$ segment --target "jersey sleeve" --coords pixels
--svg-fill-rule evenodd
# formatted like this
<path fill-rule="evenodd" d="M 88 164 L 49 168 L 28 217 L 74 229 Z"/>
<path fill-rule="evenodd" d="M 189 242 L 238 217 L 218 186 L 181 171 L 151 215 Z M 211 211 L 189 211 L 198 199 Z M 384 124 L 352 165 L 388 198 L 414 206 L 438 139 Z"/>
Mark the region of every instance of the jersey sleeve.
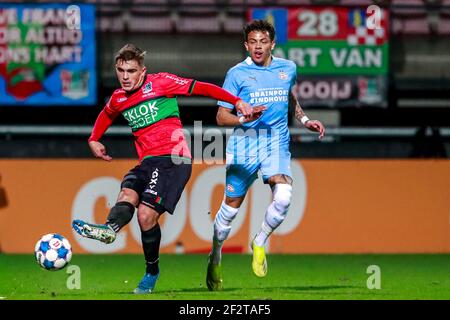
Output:
<path fill-rule="evenodd" d="M 115 106 L 114 106 L 112 101 L 113 101 L 114 94 L 113 94 L 105 105 L 103 109 L 105 113 L 113 118 L 115 118 L 119 112 Z"/>
<path fill-rule="evenodd" d="M 217 86 L 213 84 L 208 83 L 199 81 L 197 81 L 194 86 L 192 92 L 193 95 L 200 95 L 209 97 L 220 101 L 224 101 L 233 105 L 234 106 L 240 99 L 240 98 L 231 94 L 227 91 L 222 88 Z"/>
<path fill-rule="evenodd" d="M 161 73 L 160 75 L 162 78 L 164 85 L 164 93 L 166 96 L 187 95 L 191 95 L 193 88 L 195 84 L 195 79 L 183 78 L 173 74 L 167 73 Z"/>
<path fill-rule="evenodd" d="M 114 120 L 118 113 L 117 109 L 112 105 L 112 96 L 99 114 L 96 120 L 90 136 L 87 141 L 99 141 L 100 139 L 107 130 Z"/>
<path fill-rule="evenodd" d="M 236 74 L 236 70 L 232 69 L 228 71 L 223 84 L 222 88 L 232 94 L 236 96 L 239 96 L 240 89 L 237 81 Z M 219 101 L 218 104 L 219 106 L 224 107 L 230 109 L 234 109 L 234 105 L 231 104 L 223 101 Z"/>

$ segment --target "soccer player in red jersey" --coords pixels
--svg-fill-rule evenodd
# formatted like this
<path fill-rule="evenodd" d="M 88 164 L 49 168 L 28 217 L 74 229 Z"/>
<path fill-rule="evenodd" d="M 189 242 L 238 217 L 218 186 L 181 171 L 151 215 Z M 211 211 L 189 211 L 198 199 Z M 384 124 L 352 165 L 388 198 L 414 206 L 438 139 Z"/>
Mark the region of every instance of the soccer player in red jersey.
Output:
<path fill-rule="evenodd" d="M 133 293 L 152 293 L 159 275 L 159 252 L 161 232 L 158 222 L 160 215 L 166 212 L 173 213 L 185 186 L 190 177 L 192 168 L 190 151 L 183 135 L 176 96 L 202 95 L 233 104 L 242 115 L 241 119 L 236 116 L 236 122 L 248 122 L 257 119 L 264 110 L 264 107 L 253 107 L 221 88 L 211 84 L 181 77 L 167 73 L 148 74 L 144 64 L 145 52 L 131 44 L 126 44 L 115 57 L 115 69 L 121 88 L 115 91 L 104 108 L 98 116 L 88 142 L 93 155 L 106 161 L 112 160 L 103 144 L 99 140 L 119 113 L 127 120 L 133 134 L 135 146 L 141 162 L 124 176 L 117 202 L 111 209 L 105 224 L 94 224 L 79 220 L 73 220 L 72 225 L 76 232 L 85 237 L 94 239 L 106 243 L 112 243 L 121 229 L 131 221 L 136 207 L 146 265 L 145 275 Z"/>

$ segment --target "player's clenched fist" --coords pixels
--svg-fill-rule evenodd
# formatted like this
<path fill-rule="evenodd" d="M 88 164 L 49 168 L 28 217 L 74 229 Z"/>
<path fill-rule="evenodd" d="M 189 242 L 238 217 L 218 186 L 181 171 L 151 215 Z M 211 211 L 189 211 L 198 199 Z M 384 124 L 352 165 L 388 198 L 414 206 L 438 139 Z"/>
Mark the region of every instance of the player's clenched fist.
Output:
<path fill-rule="evenodd" d="M 260 117 L 266 109 L 266 107 L 264 106 L 257 106 L 252 108 L 252 114 L 247 117 L 244 117 L 243 122 L 243 123 L 250 122 L 254 121 Z"/>
<path fill-rule="evenodd" d="M 237 111 L 242 114 L 245 118 L 247 118 L 251 116 L 253 112 L 253 108 L 247 103 L 242 100 L 238 100 L 235 106 Z"/>

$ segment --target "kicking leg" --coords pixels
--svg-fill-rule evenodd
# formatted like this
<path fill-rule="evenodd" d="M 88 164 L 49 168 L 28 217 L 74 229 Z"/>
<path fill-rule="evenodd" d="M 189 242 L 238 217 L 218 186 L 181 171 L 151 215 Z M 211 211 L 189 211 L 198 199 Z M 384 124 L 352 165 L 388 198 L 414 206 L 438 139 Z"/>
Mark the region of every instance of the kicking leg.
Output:
<path fill-rule="evenodd" d="M 107 244 L 114 242 L 116 238 L 116 234 L 127 224 L 130 222 L 133 216 L 135 208 L 135 204 L 138 200 L 138 195 L 133 189 L 123 188 L 119 194 L 118 200 L 114 207 L 111 208 L 107 220 L 105 224 L 94 224 L 86 222 L 82 220 L 75 220 L 72 222 L 72 226 L 77 233 L 85 237 L 97 240 Z"/>

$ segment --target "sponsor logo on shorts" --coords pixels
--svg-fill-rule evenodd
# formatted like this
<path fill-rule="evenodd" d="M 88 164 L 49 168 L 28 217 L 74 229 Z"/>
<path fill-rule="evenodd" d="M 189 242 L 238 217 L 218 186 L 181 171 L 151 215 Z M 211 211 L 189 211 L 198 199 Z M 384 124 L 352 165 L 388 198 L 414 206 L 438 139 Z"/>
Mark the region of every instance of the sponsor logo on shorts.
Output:
<path fill-rule="evenodd" d="M 234 192 L 235 191 L 234 187 L 230 184 L 227 184 L 227 191 Z"/>
<path fill-rule="evenodd" d="M 151 189 L 147 189 L 143 192 L 152 194 L 154 195 L 157 195 L 157 192 Z"/>
<path fill-rule="evenodd" d="M 154 190 L 155 186 L 156 187 L 158 181 L 159 171 L 157 167 L 152 173 L 149 184 L 148 189 L 147 189 L 144 191 L 154 195 L 157 195 L 157 191 Z"/>

